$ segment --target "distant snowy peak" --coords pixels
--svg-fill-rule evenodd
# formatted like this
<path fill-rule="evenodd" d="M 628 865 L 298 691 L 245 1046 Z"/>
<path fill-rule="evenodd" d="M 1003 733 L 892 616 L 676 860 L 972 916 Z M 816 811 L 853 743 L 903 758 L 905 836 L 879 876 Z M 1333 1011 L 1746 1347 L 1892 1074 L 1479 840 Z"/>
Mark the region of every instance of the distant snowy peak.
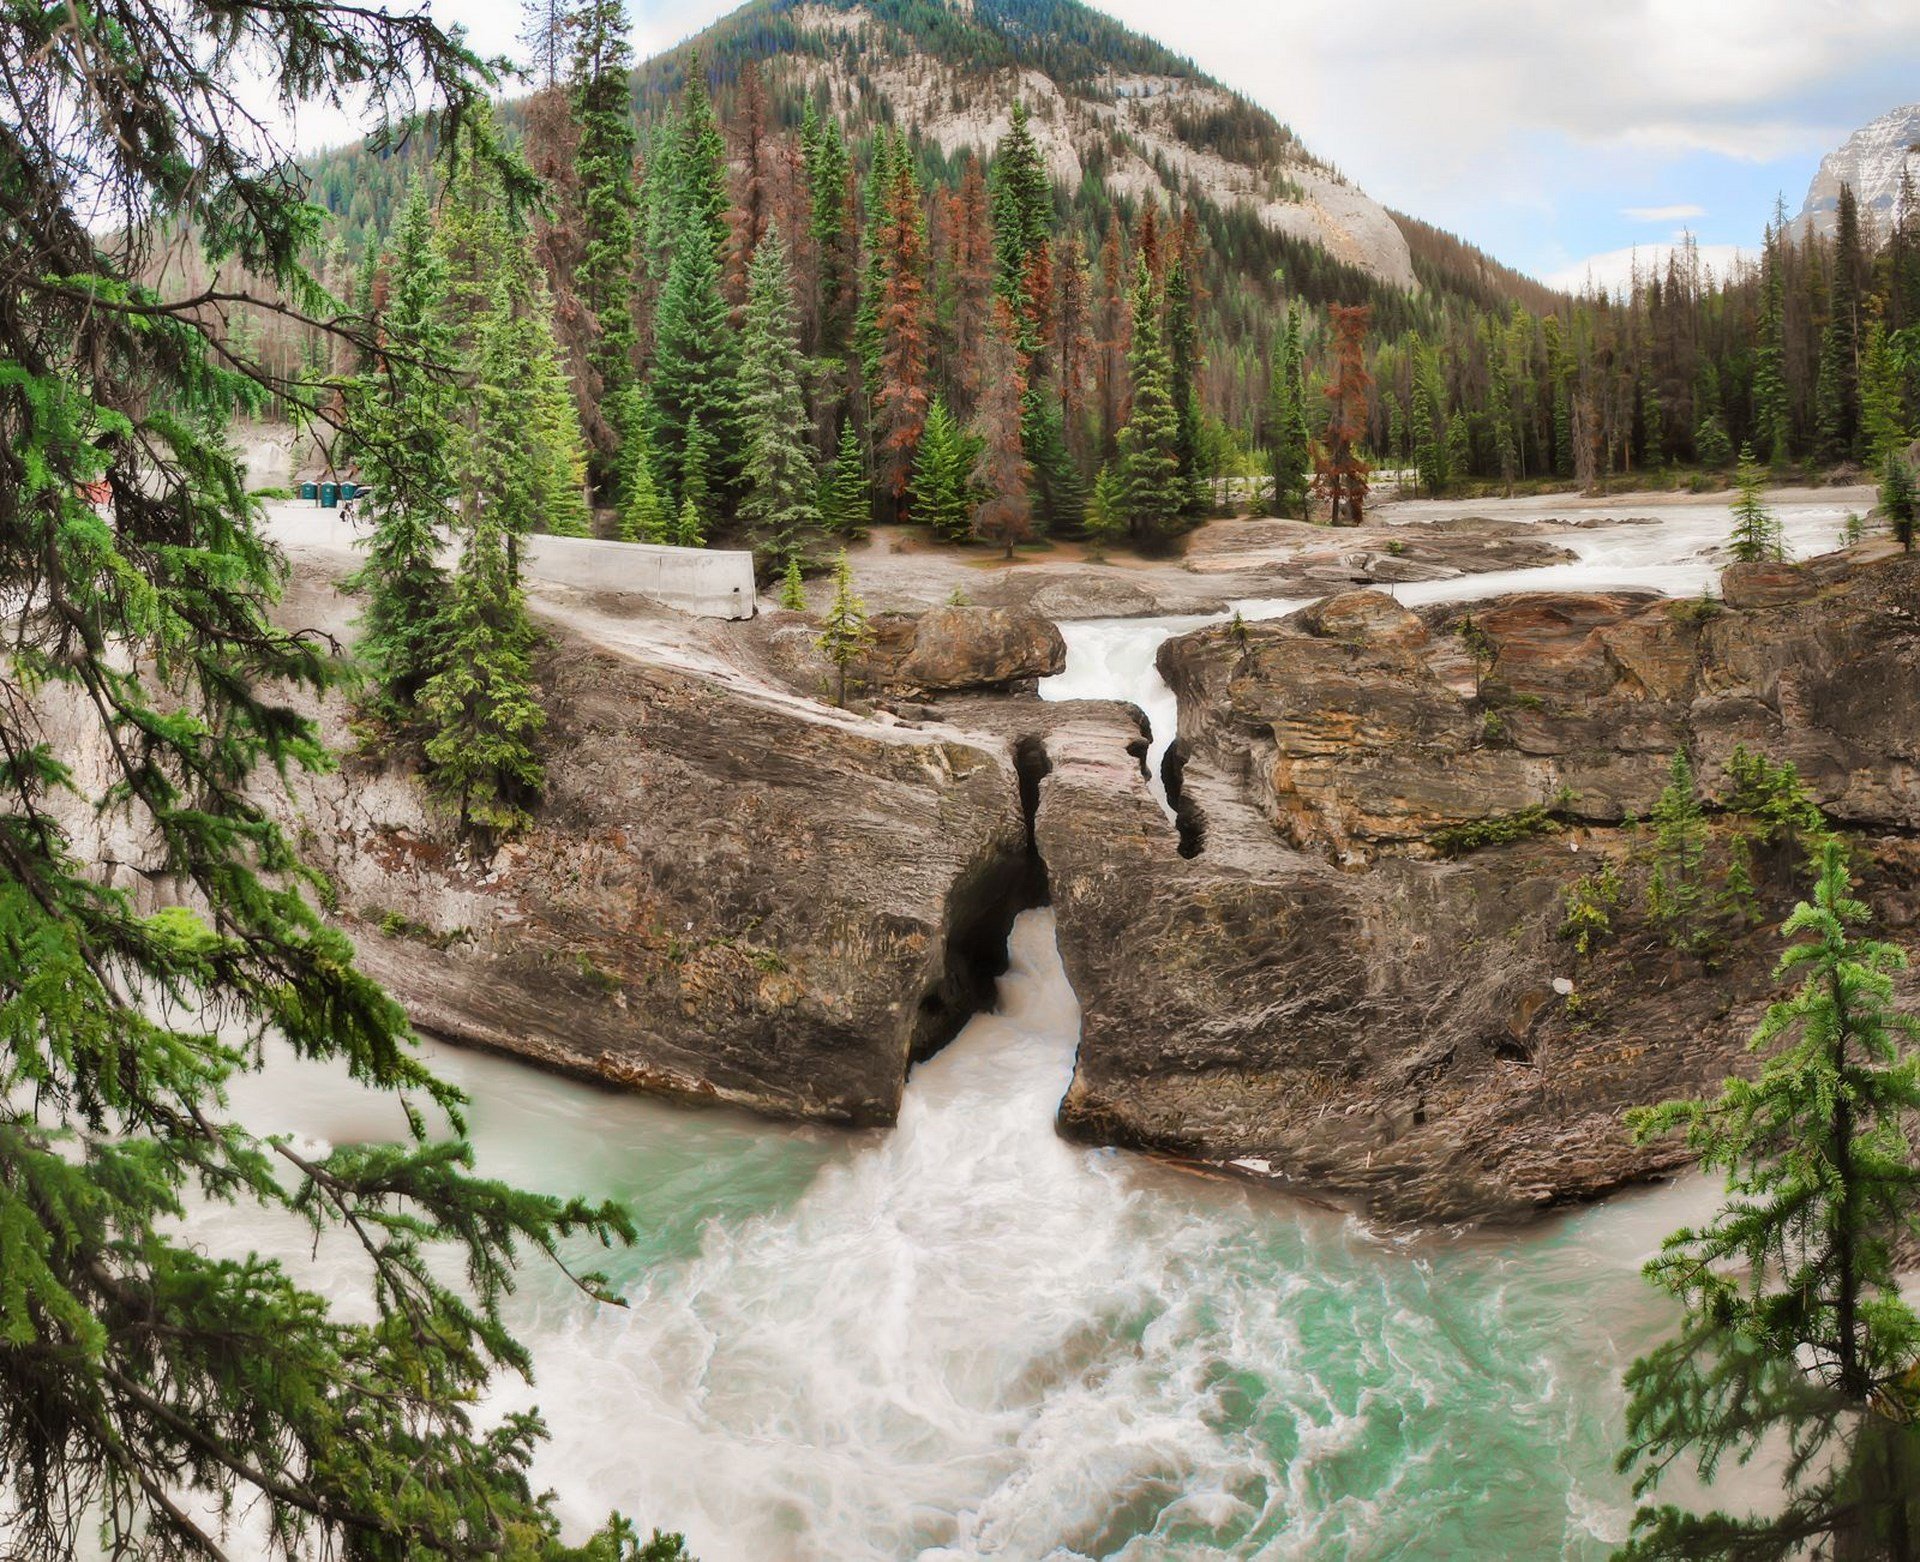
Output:
<path fill-rule="evenodd" d="M 1811 184 L 1797 224 L 1829 237 L 1835 230 L 1840 191 L 1843 185 L 1852 186 L 1864 221 L 1869 216 L 1882 233 L 1890 229 L 1897 206 L 1904 171 L 1920 186 L 1920 107 L 1919 103 L 1890 111 L 1852 134 L 1843 145 L 1825 156 Z"/>

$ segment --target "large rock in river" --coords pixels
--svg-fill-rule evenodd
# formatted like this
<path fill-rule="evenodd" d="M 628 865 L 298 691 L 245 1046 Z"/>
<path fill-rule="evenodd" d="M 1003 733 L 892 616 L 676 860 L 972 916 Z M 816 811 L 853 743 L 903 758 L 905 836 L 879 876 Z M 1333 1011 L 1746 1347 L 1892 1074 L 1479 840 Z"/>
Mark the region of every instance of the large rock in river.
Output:
<path fill-rule="evenodd" d="M 534 828 L 486 861 L 471 856 L 401 768 L 359 763 L 309 789 L 302 821 L 368 969 L 404 1003 L 420 1028 L 597 1078 L 779 1113 L 857 1125 L 892 1121 L 910 1059 L 936 1049 L 990 996 L 1029 870 L 1026 826 L 1011 751 L 999 740 L 855 717 L 746 683 L 646 663 L 554 627 L 538 670 L 548 717 L 548 799 Z M 323 623 L 340 611 L 312 584 L 287 607 L 303 623 Z"/>
<path fill-rule="evenodd" d="M 877 637 L 870 663 L 872 681 L 888 689 L 931 694 L 986 688 L 1005 689 L 1059 673 L 1065 667 L 1065 642 L 1054 622 L 1031 609 L 949 605 L 917 615 L 881 615 L 873 622 Z"/>

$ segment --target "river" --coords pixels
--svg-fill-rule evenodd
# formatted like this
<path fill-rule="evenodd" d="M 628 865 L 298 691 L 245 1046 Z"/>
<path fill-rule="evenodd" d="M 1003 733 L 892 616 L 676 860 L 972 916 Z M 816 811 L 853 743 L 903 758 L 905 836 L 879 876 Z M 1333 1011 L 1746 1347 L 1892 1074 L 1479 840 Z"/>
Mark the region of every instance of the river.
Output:
<path fill-rule="evenodd" d="M 997 1006 L 911 1075 L 895 1130 L 848 1135 L 609 1093 L 482 1055 L 432 1045 L 432 1063 L 470 1091 L 481 1169 L 541 1188 L 626 1199 L 644 1232 L 638 1247 L 605 1258 L 629 1306 L 596 1309 L 552 1274 L 531 1269 L 512 1309 L 539 1365 L 535 1386 L 503 1385 L 502 1408 L 538 1403 L 554 1431 L 535 1471 L 576 1533 L 617 1507 L 648 1524 L 683 1529 L 703 1562 L 1123 1558 L 1596 1558 L 1626 1534 L 1632 1499 L 1612 1465 L 1621 1426 L 1621 1369 L 1672 1321 L 1637 1272 L 1663 1234 L 1710 1202 L 1699 1182 L 1629 1195 L 1516 1232 L 1383 1238 L 1352 1219 L 1273 1192 L 1060 1141 L 1052 1117 L 1071 1074 L 1079 1018 L 1044 909 L 1018 920 Z M 1726 525 L 1691 509 L 1657 524 L 1575 534 L 1580 559 L 1497 586 L 1652 584 L 1688 595 L 1707 577 L 1699 553 Z M 333 1071 L 283 1058 L 236 1088 L 235 1107 L 253 1125 L 334 1141 L 394 1130 L 395 1120 Z M 1147 709 L 1162 749 L 1176 712 L 1152 665 L 1158 642 L 1196 620 L 1067 625 L 1070 663 L 1047 697 L 1129 697 Z M 203 1215 L 207 1241 L 277 1247 L 245 1211 Z M 1786 519 L 1801 550 L 1830 545 L 1842 514 L 1808 505 Z M 329 1291 L 345 1284 L 324 1248 L 309 1271 Z M 1441 582 L 1463 596 L 1490 581 Z"/>

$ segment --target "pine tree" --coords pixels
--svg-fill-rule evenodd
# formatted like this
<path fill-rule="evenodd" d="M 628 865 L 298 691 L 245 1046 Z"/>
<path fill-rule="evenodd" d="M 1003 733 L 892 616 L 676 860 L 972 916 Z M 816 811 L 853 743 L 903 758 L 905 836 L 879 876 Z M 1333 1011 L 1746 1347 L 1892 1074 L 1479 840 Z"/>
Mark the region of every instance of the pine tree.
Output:
<path fill-rule="evenodd" d="M 1330 311 L 1335 337 L 1333 373 L 1323 392 L 1328 404 L 1327 421 L 1315 453 L 1314 490 L 1328 501 L 1330 519 L 1333 525 L 1359 525 L 1363 517 L 1369 467 L 1359 451 L 1368 429 L 1370 376 L 1365 367 L 1364 342 L 1371 315 L 1370 306 L 1334 306 Z"/>
<path fill-rule="evenodd" d="M 1736 475 L 1737 497 L 1733 507 L 1733 526 L 1729 549 L 1737 562 L 1780 561 L 1784 553 L 1779 521 L 1765 502 L 1762 491 L 1765 472 L 1754 460 L 1750 447 L 1742 447 Z"/>
<path fill-rule="evenodd" d="M 712 471 L 715 459 L 715 442 L 696 412 L 690 417 L 681 453 L 679 480 L 680 503 L 678 533 L 675 539 L 681 546 L 698 546 L 703 544 L 686 540 L 689 529 L 686 523 L 689 512 L 697 519 L 693 532 L 703 539 L 706 531 L 706 519 L 713 501 Z"/>
<path fill-rule="evenodd" d="M 819 297 L 819 350 L 823 357 L 838 359 L 851 348 L 858 270 L 858 236 L 854 210 L 851 164 L 837 119 L 833 115 L 815 116 L 814 133 L 804 141 L 806 178 L 813 245 L 817 256 Z M 807 112 L 814 115 L 813 100 L 808 98 Z"/>
<path fill-rule="evenodd" d="M 806 410 L 792 274 L 786 247 L 775 224 L 758 246 L 751 266 L 747 312 L 741 336 L 740 415 L 743 443 L 741 518 L 753 528 L 757 544 L 782 566 L 800 556 L 806 537 L 821 525 L 816 499 L 818 482 L 809 439 L 812 424 Z"/>
<path fill-rule="evenodd" d="M 1827 318 L 1821 341 L 1817 395 L 1817 426 L 1822 458 L 1841 462 L 1857 455 L 1860 432 L 1859 341 L 1859 282 L 1862 266 L 1857 204 L 1851 187 L 1843 184 L 1839 195 L 1833 267 L 1829 280 Z"/>
<path fill-rule="evenodd" d="M 387 305 L 379 323 L 385 354 L 374 353 L 366 370 L 347 386 L 347 413 L 351 450 L 372 490 L 368 556 L 349 584 L 368 598 L 356 645 L 373 678 L 375 712 L 389 724 L 407 724 L 438 659 L 437 622 L 445 601 L 446 581 L 438 559 L 457 485 L 454 473 L 450 336 L 440 318 L 444 306 L 445 264 L 433 246 L 432 215 L 425 187 L 415 180 L 387 263 Z"/>
<path fill-rule="evenodd" d="M 1758 448 L 1777 472 L 1786 466 L 1790 458 L 1790 417 L 1785 366 L 1784 305 L 1781 246 L 1783 237 L 1778 228 L 1769 226 L 1763 260 L 1762 293 L 1763 304 L 1755 350 L 1753 387 L 1755 438 Z"/>
<path fill-rule="evenodd" d="M 520 587 L 517 544 L 539 520 L 546 476 L 527 451 L 528 404 L 527 314 L 510 281 L 502 279 L 477 341 L 472 421 L 462 463 L 461 554 L 441 632 L 443 652 L 438 670 L 421 695 L 422 713 L 432 732 L 425 745 L 431 787 L 458 815 L 462 829 L 491 841 L 527 826 L 545 780 L 537 746 L 545 718 L 532 686 L 531 659 L 536 638 Z"/>
<path fill-rule="evenodd" d="M 972 485 L 982 500 L 971 524 L 975 536 L 1003 547 L 1005 557 L 1012 559 L 1015 546 L 1032 534 L 1030 489 L 1031 474 L 1021 437 L 1027 378 L 1012 311 L 1003 299 L 996 299 L 983 357 L 984 369 L 982 395 L 975 413 L 973 429 L 978 449 Z"/>
<path fill-rule="evenodd" d="M 1145 257 L 1138 262 L 1133 301 L 1131 346 L 1128 361 L 1133 383 L 1133 405 L 1118 438 L 1118 475 L 1122 509 L 1133 537 L 1145 541 L 1159 540 L 1174 531 L 1186 497 L 1180 481 L 1177 446 L 1178 420 L 1171 393 L 1171 366 L 1161 338 L 1158 295 Z"/>
<path fill-rule="evenodd" d="M 589 358 L 601 401 L 616 403 L 633 379 L 636 344 L 635 314 L 636 202 L 633 172 L 637 143 L 629 99 L 629 81 L 633 62 L 625 0 L 584 0 L 570 20 L 574 44 L 571 72 L 573 110 L 581 131 L 573 169 L 580 188 L 583 245 L 576 280 L 578 296 L 596 326 Z M 602 477 L 611 479 L 611 463 Z"/>
<path fill-rule="evenodd" d="M 1718 377 L 1710 364 L 1702 368 L 1696 403 L 1699 416 L 1694 439 L 1696 457 L 1703 466 L 1716 471 L 1724 469 L 1733 464 L 1735 455 L 1723 414 Z"/>
<path fill-rule="evenodd" d="M 1106 546 L 1126 531 L 1127 524 L 1118 476 L 1111 464 L 1103 464 L 1095 480 L 1087 509 L 1086 528 L 1089 557 L 1097 561 L 1104 559 Z"/>
<path fill-rule="evenodd" d="M 697 52 L 691 52 L 685 66 L 686 85 L 679 112 L 679 139 L 674 159 L 675 186 L 671 196 L 672 242 L 676 253 L 697 234 L 704 234 L 717 269 L 731 239 L 726 145 L 712 103 L 704 64 Z"/>
<path fill-rule="evenodd" d="M 788 556 L 783 574 L 779 605 L 785 611 L 806 612 L 807 604 L 799 554 L 795 552 Z"/>
<path fill-rule="evenodd" d="M 1208 492 L 1200 466 L 1200 410 L 1197 398 L 1197 381 L 1200 366 L 1194 292 L 1189 260 L 1184 245 L 1177 249 L 1168 270 L 1165 292 L 1165 333 L 1170 368 L 1169 388 L 1176 416 L 1176 453 L 1181 484 L 1185 494 L 1183 510 L 1191 516 L 1204 511 Z"/>
<path fill-rule="evenodd" d="M 1019 313 L 1027 304 L 1025 284 L 1032 256 L 1051 236 L 1053 213 L 1051 184 L 1045 163 L 1031 134 L 1029 111 L 1023 101 L 1014 102 L 1010 127 L 995 149 L 992 174 L 992 223 L 997 265 L 998 292 Z"/>
<path fill-rule="evenodd" d="M 871 493 L 863 447 L 853 417 L 849 414 L 842 421 L 836 457 L 829 475 L 825 478 L 819 505 L 823 525 L 828 532 L 844 538 L 858 538 L 866 534 L 871 515 Z"/>
<path fill-rule="evenodd" d="M 1920 506 L 1919 489 L 1912 466 L 1903 454 L 1890 451 L 1885 460 L 1879 498 L 1895 538 L 1904 550 L 1911 552 L 1914 545 L 1916 513 Z"/>
<path fill-rule="evenodd" d="M 227 270 L 236 315 L 292 305 L 330 321 L 314 333 L 365 363 L 399 355 L 322 298 L 306 265 L 314 212 L 288 153 L 220 104 L 310 101 L 328 82 L 350 81 L 373 102 L 448 106 L 441 140 L 498 161 L 473 56 L 425 17 L 327 3 L 274 8 L 188 2 L 177 7 L 10 7 L 0 97 L 0 141 L 37 150 L 6 159 L 7 242 L 0 245 L 0 578 L 16 583 L 0 704 L 0 1053 L 8 1073 L 0 1205 L 0 1511 L 10 1553 L 37 1559 L 87 1551 L 166 1562 L 222 1555 L 232 1517 L 287 1554 L 452 1559 L 513 1546 L 532 1558 L 558 1551 L 558 1526 L 528 1473 L 540 1432 L 535 1416 L 475 1417 L 496 1375 L 531 1371 L 502 1314 L 520 1259 L 633 1236 L 619 1206 L 549 1198 L 472 1174 L 463 1097 L 424 1066 L 403 1010 L 360 969 L 350 940 L 321 916 L 319 884 L 267 797 L 283 779 L 329 763 L 312 711 L 349 676 L 328 645 L 278 617 L 285 567 L 248 501 L 226 423 L 287 360 L 231 362 L 193 288 L 133 270 L 141 247 L 104 239 L 141 232 L 158 210 L 247 263 Z M 377 1096 L 391 1139 L 315 1146 L 253 1122 L 242 1078 L 282 1048 Z M 302 1265 L 238 1250 L 198 1216 L 225 1200 L 314 1238 L 341 1282 L 322 1295 Z M 111 525 L 75 494 L 95 480 L 110 485 Z M 530 192 L 508 161 L 500 181 Z"/>
<path fill-rule="evenodd" d="M 843 548 L 835 565 L 833 598 L 815 641 L 837 672 L 836 704 L 845 708 L 849 669 L 864 657 L 873 644 L 874 635 L 862 601 L 856 592 L 848 557 Z"/>
<path fill-rule="evenodd" d="M 1707 843 L 1707 826 L 1696 791 L 1693 770 L 1684 748 L 1673 754 L 1668 784 L 1657 799 L 1650 818 L 1655 827 L 1654 858 L 1648 887 L 1649 913 L 1667 941 L 1677 948 L 1698 949 L 1705 942 L 1706 931 L 1699 923 L 1705 891 L 1703 873 Z"/>
<path fill-rule="evenodd" d="M 651 419 L 644 392 L 637 386 L 630 386 L 623 394 L 616 418 L 620 432 L 618 483 L 618 534 L 623 541 L 658 544 L 668 541 L 670 511 L 658 481 L 651 438 Z"/>
<path fill-rule="evenodd" d="M 1806 977 L 1792 998 L 1771 1005 L 1750 1044 L 1764 1059 L 1758 1079 L 1730 1079 L 1716 1100 L 1675 1102 L 1628 1118 L 1643 1143 L 1680 1130 L 1704 1169 L 1726 1174 L 1726 1203 L 1705 1225 L 1673 1233 L 1646 1274 L 1685 1308 L 1679 1334 L 1633 1364 L 1628 1374 L 1628 1439 L 1620 1466 L 1637 1471 L 1636 1495 L 1646 1495 L 1676 1461 L 1689 1460 L 1708 1483 L 1729 1458 L 1743 1464 L 1764 1446 L 1790 1449 L 1779 1505 L 1768 1513 L 1695 1515 L 1671 1504 L 1641 1508 L 1622 1558 L 1911 1558 L 1920 1539 L 1920 1317 L 1900 1295 L 1897 1253 L 1919 1234 L 1920 1171 L 1904 1127 L 1920 1109 L 1920 1024 L 1893 1008 L 1893 976 L 1906 962 L 1899 948 L 1856 935 L 1869 910 L 1853 898 L 1842 845 L 1830 839 L 1823 848 L 1813 902 L 1800 904 L 1781 930 L 1791 943 L 1778 972 Z"/>
<path fill-rule="evenodd" d="M 1888 455 L 1907 446 L 1909 436 L 1904 413 L 1904 398 L 1900 370 L 1883 321 L 1876 317 L 1867 325 L 1860 369 L 1860 405 L 1861 441 L 1868 463 L 1875 470 L 1883 470 Z"/>
<path fill-rule="evenodd" d="M 655 453 L 669 470 L 686 470 L 693 427 L 699 425 L 721 453 L 739 449 L 735 416 L 738 406 L 738 345 L 721 290 L 717 251 L 702 241 L 697 203 L 693 215 L 684 215 L 666 285 L 658 303 L 655 320 L 655 352 L 649 384 Z M 727 487 L 726 475 L 709 460 L 702 470 L 715 491 Z M 676 507 L 684 492 L 674 493 Z"/>
<path fill-rule="evenodd" d="M 688 548 L 700 548 L 705 546 L 706 540 L 705 524 L 699 502 L 693 494 L 689 494 L 682 502 L 672 536 L 673 545 Z"/>
<path fill-rule="evenodd" d="M 1300 308 L 1297 300 L 1291 303 L 1277 347 L 1268 400 L 1268 437 L 1276 514 L 1305 516 L 1311 443 L 1307 424 L 1303 332 Z"/>
<path fill-rule="evenodd" d="M 931 527 L 940 537 L 957 541 L 970 537 L 976 498 L 972 475 L 980 454 L 980 441 L 962 431 L 941 397 L 935 398 L 926 418 L 910 486 L 911 520 Z"/>

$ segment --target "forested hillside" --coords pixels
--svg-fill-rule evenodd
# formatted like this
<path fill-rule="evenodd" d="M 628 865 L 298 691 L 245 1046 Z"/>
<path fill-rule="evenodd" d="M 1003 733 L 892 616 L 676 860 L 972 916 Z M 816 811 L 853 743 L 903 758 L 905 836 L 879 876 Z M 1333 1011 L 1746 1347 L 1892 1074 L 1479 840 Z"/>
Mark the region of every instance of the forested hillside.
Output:
<path fill-rule="evenodd" d="M 502 109 L 503 128 L 545 187 L 528 239 L 550 331 L 570 383 L 603 526 L 648 539 L 752 541 L 777 568 L 877 519 L 923 521 L 956 540 L 1089 532 L 1160 543 L 1232 492 L 1286 511 L 1332 495 L 1327 459 L 1413 471 L 1436 494 L 1471 482 L 1604 481 L 1677 467 L 1728 468 L 1743 444 L 1777 466 L 1884 459 L 1920 411 L 1920 217 L 1909 194 L 1877 250 L 1849 219 L 1831 241 L 1770 229 L 1762 268 L 1717 280 L 1683 254 L 1620 297 L 1564 298 L 1411 216 L 1389 218 L 1409 286 L 1289 214 L 1324 211 L 1339 180 L 1270 115 L 1076 0 L 992 0 L 963 11 L 929 0 L 844 6 L 754 3 L 685 46 L 635 68 L 618 5 L 545 0 L 527 30 L 538 90 Z M 426 135 L 388 149 L 346 148 L 312 164 L 314 196 L 336 216 L 321 273 L 337 295 L 375 308 L 388 284 L 383 249 L 410 186 L 440 200 L 446 169 Z M 1364 305 L 1338 342 L 1332 310 Z M 308 361 L 316 379 L 347 366 Z"/>

